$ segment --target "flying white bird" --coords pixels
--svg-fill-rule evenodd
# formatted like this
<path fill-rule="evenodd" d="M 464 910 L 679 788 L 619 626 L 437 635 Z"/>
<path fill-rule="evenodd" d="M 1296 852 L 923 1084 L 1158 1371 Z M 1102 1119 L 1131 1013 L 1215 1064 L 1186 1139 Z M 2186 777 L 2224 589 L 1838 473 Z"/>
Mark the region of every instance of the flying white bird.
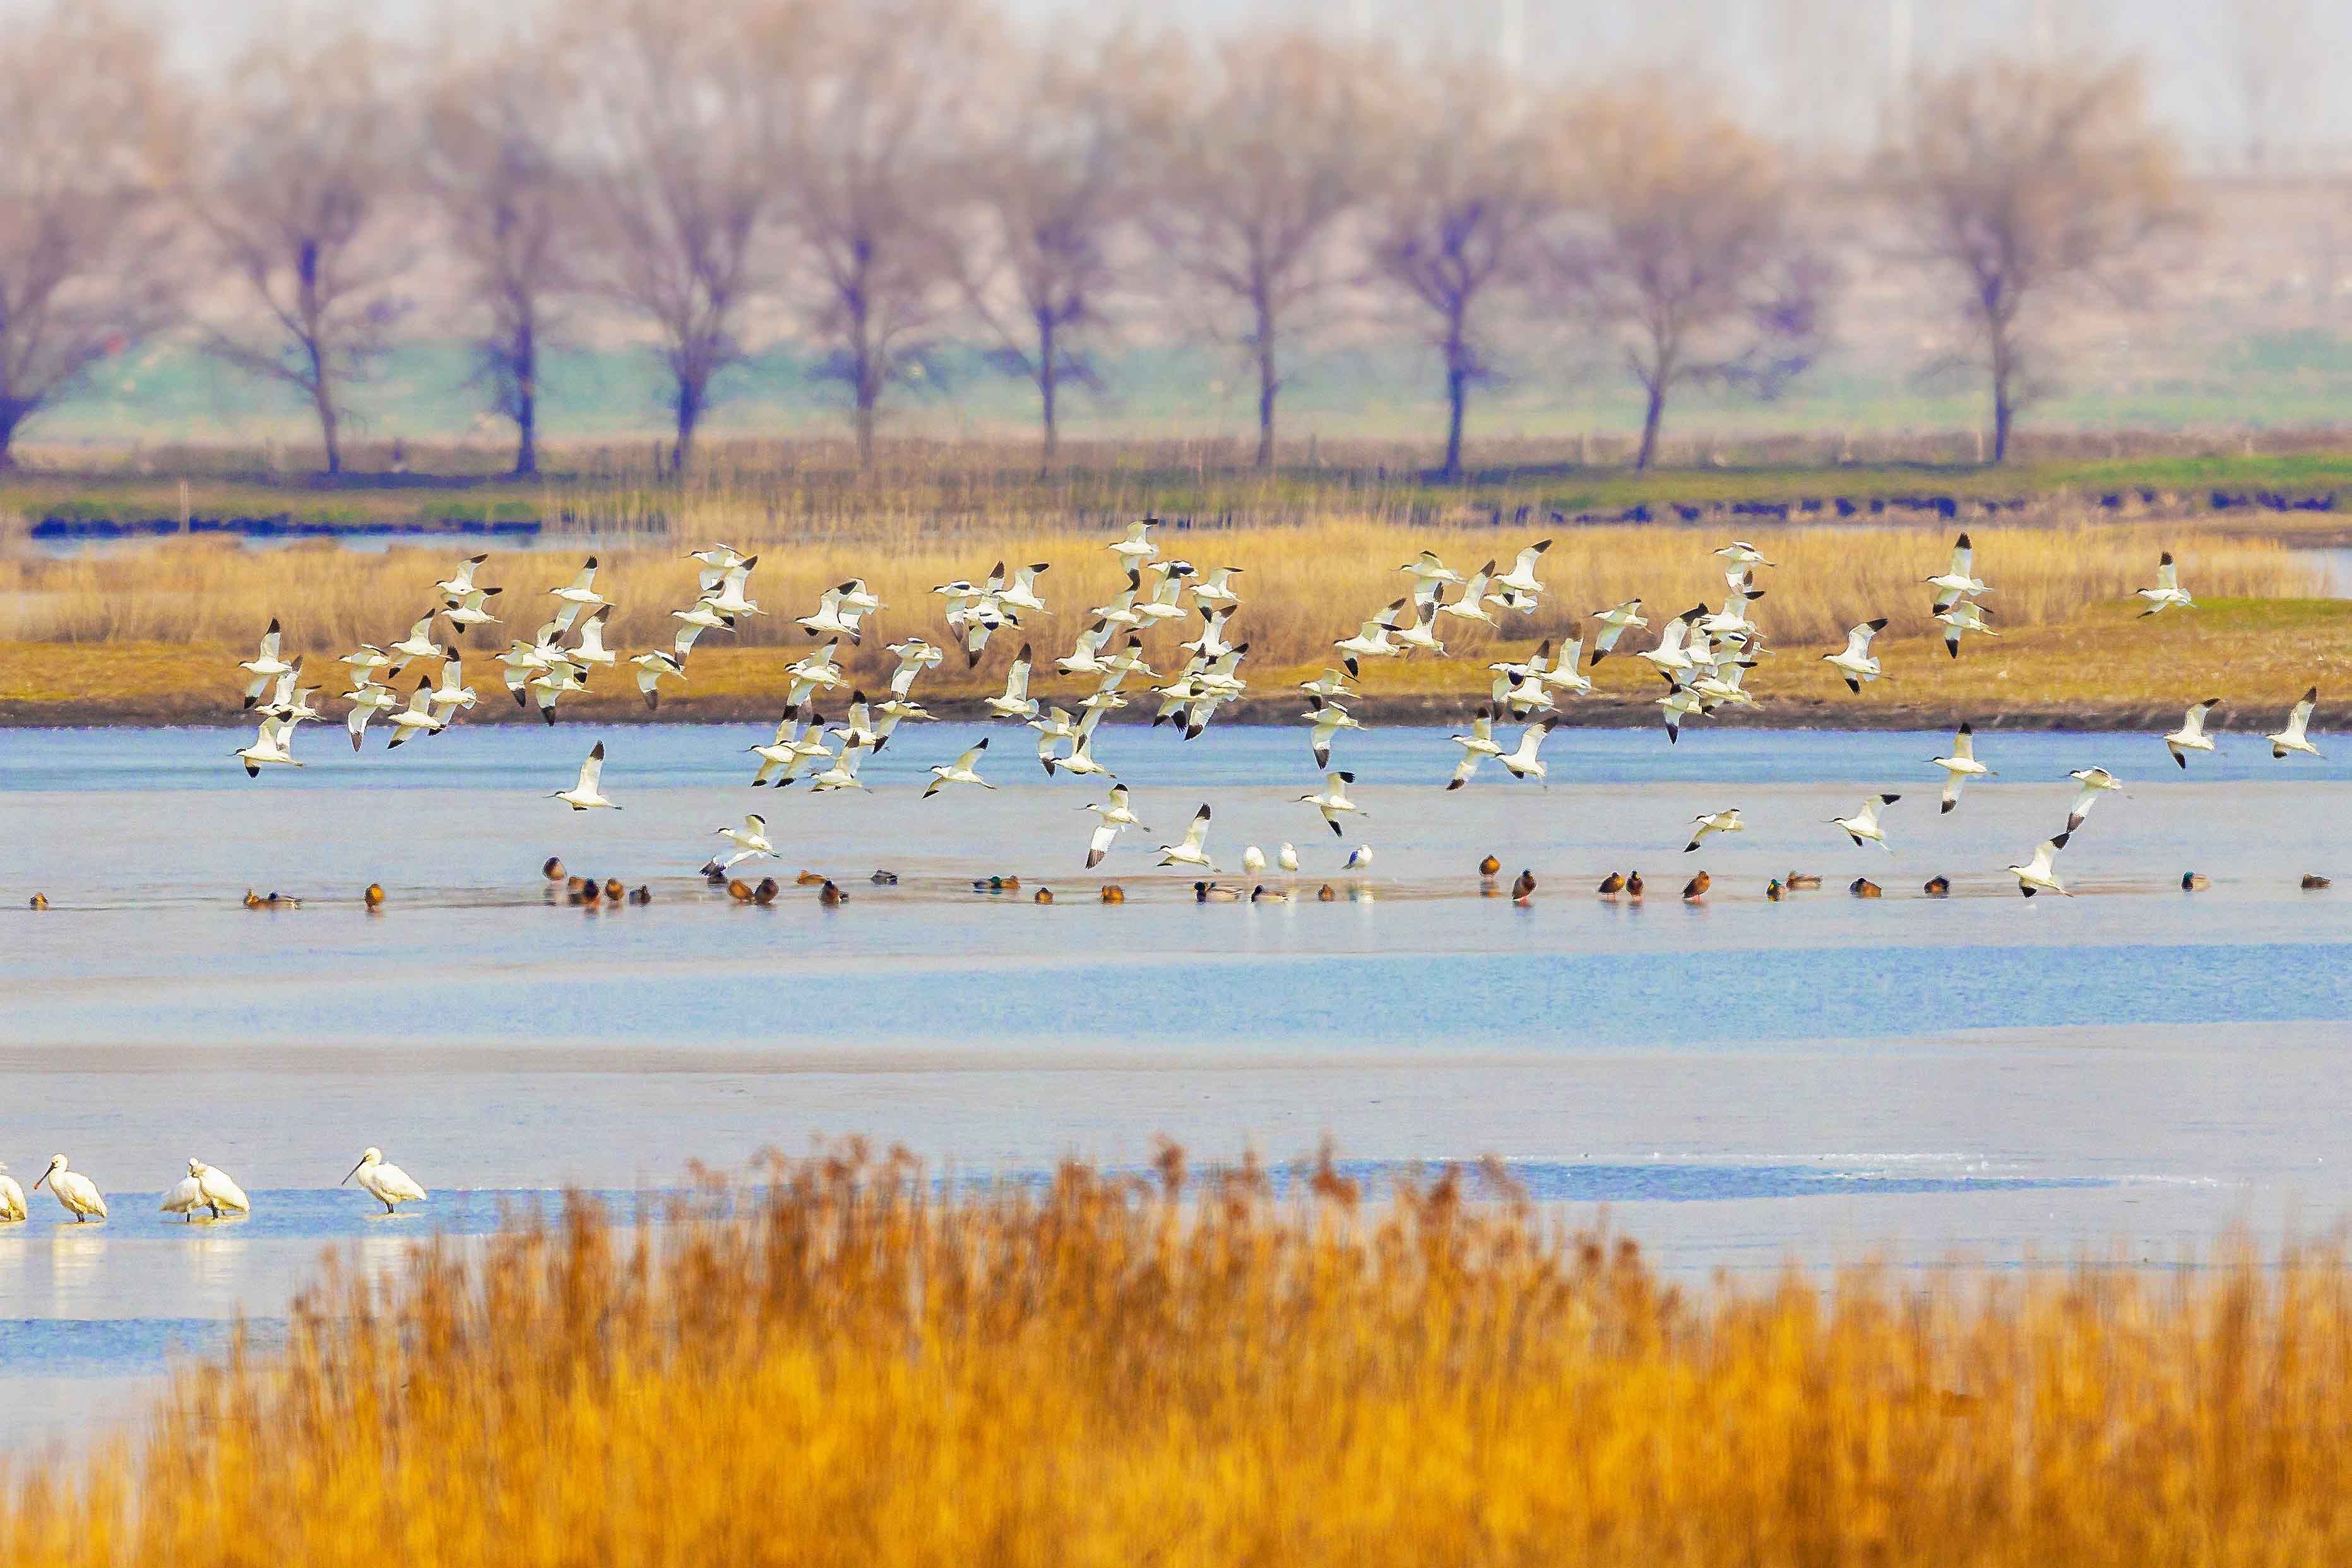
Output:
<path fill-rule="evenodd" d="M 1205 849 L 1205 840 L 1212 816 L 1210 805 L 1204 804 L 1200 806 L 1182 840 L 1175 845 L 1159 846 L 1160 866 L 1187 865 L 1215 871 L 1214 867 Z"/>
<path fill-rule="evenodd" d="M 359 1163 L 338 1185 L 356 1180 L 359 1185 L 384 1205 L 386 1214 L 395 1213 L 397 1205 L 409 1202 L 424 1202 L 427 1196 L 426 1191 L 400 1167 L 385 1163 L 380 1149 L 370 1147 L 364 1151 Z"/>
<path fill-rule="evenodd" d="M 432 687 L 421 679 L 404 707 L 391 713 L 387 721 L 394 729 L 388 747 L 395 749 L 418 733 L 436 732 L 445 727 L 445 721 L 433 711 Z"/>
<path fill-rule="evenodd" d="M 1613 650 L 1620 637 L 1627 629 L 1646 628 L 1649 623 L 1639 613 L 1642 601 L 1637 598 L 1593 614 L 1591 617 L 1601 623 L 1602 628 L 1594 640 L 1589 666 L 1595 667 Z"/>
<path fill-rule="evenodd" d="M 730 858 L 730 865 L 741 858 L 774 858 L 775 850 L 766 833 L 766 824 L 763 816 L 754 814 L 746 816 L 740 826 L 723 826 L 713 830 L 714 836 L 723 837 L 740 850 L 740 855 Z"/>
<path fill-rule="evenodd" d="M 1475 713 L 1470 733 L 1451 735 L 1450 739 L 1463 752 L 1445 788 L 1450 791 L 1463 787 L 1474 776 L 1480 763 L 1488 757 L 1501 756 L 1503 749 L 1492 737 L 1494 716 L 1490 708 L 1483 706 Z"/>
<path fill-rule="evenodd" d="M 772 773 L 782 773 L 779 786 L 792 783 L 803 767 L 819 758 L 829 758 L 832 752 L 821 742 L 824 721 L 822 715 L 812 711 L 789 712 L 779 722 L 771 743 L 747 749 L 763 760 L 751 784 L 755 787 L 769 784 Z"/>
<path fill-rule="evenodd" d="M 33 1184 L 36 1192 L 46 1183 L 61 1206 L 73 1215 L 77 1224 L 83 1223 L 93 1217 L 102 1220 L 108 1217 L 107 1204 L 96 1185 L 86 1177 L 69 1170 L 67 1155 L 59 1153 L 54 1155 L 43 1175 Z"/>
<path fill-rule="evenodd" d="M 1139 565 L 1157 554 L 1157 545 L 1149 539 L 1149 531 L 1158 523 L 1157 518 L 1145 518 L 1131 524 L 1129 532 L 1121 539 L 1106 547 L 1112 552 L 1119 556 L 1132 567 Z"/>
<path fill-rule="evenodd" d="M 551 793 L 550 797 L 565 801 L 575 812 L 597 808 L 621 809 L 616 805 L 600 793 L 600 780 L 605 756 L 604 743 L 599 740 L 583 763 L 577 783 L 572 789 Z"/>
<path fill-rule="evenodd" d="M 1238 604 L 1240 597 L 1231 585 L 1230 579 L 1244 573 L 1241 567 L 1221 566 L 1214 569 L 1204 578 L 1193 583 L 1190 587 L 1196 604 L 1230 607 Z"/>
<path fill-rule="evenodd" d="M 2089 811 L 2103 793 L 2122 790 L 2122 782 L 2103 766 L 2072 771 L 2069 775 L 2080 787 L 2070 807 L 2067 829 L 2068 834 L 2079 829 Z"/>
<path fill-rule="evenodd" d="M 458 710 L 470 710 L 478 701 L 477 692 L 463 684 L 462 662 L 457 649 L 452 646 L 430 696 L 434 717 L 445 727 Z"/>
<path fill-rule="evenodd" d="M 1524 727 L 1515 750 L 1497 754 L 1496 760 L 1511 772 L 1515 778 L 1523 779 L 1532 777 L 1548 785 L 1548 766 L 1538 758 L 1538 752 L 1546 737 L 1559 721 L 1558 716 L 1548 716 Z"/>
<path fill-rule="evenodd" d="M 700 568 L 698 593 L 706 595 L 723 580 L 726 574 L 746 559 L 731 546 L 722 543 L 707 549 L 688 553 L 686 558 L 697 561 Z"/>
<path fill-rule="evenodd" d="M 811 778 L 812 792 L 820 794 L 845 788 L 865 788 L 856 773 L 868 749 L 852 741 L 845 743 L 830 766 Z"/>
<path fill-rule="evenodd" d="M 2214 751 L 2214 742 L 2205 732 L 2205 721 L 2210 710 L 2222 701 L 2220 698 L 2206 699 L 2187 710 L 2182 725 L 2162 738 L 2174 760 L 2184 771 L 2187 767 L 2186 752 L 2192 750 L 2209 752 Z"/>
<path fill-rule="evenodd" d="M 567 605 L 584 610 L 593 610 L 604 605 L 609 602 L 595 591 L 593 584 L 598 567 L 597 558 L 589 556 L 583 568 L 570 584 L 550 590 L 550 594 Z"/>
<path fill-rule="evenodd" d="M 1965 784 L 1973 777 L 1991 775 L 1993 772 L 1974 758 L 1972 723 L 1963 722 L 1957 731 L 1950 754 L 1930 759 L 1931 764 L 1945 769 L 1948 776 L 1941 794 L 1939 814 L 1948 814 L 1956 808 Z"/>
<path fill-rule="evenodd" d="M 1887 624 L 1884 616 L 1850 628 L 1846 646 L 1840 652 L 1821 656 L 1823 661 L 1831 663 L 1843 678 L 1852 691 L 1858 694 L 1864 682 L 1880 679 L 1881 662 L 1868 652 L 1873 639 Z"/>
<path fill-rule="evenodd" d="M 247 709 L 255 707 L 265 690 L 292 667 L 280 657 L 282 635 L 279 621 L 274 616 L 260 641 L 255 659 L 241 662 L 238 668 L 251 675 L 243 705 Z"/>
<path fill-rule="evenodd" d="M 339 661 L 351 667 L 352 676 L 355 685 L 370 684 L 377 673 L 388 669 L 392 661 L 382 650 L 373 645 L 363 644 L 352 654 L 342 656 Z"/>
<path fill-rule="evenodd" d="M 748 579 L 759 558 L 753 555 L 737 563 L 723 574 L 719 587 L 708 595 L 708 602 L 714 612 L 731 619 L 743 616 L 763 615 L 758 605 L 744 595 Z"/>
<path fill-rule="evenodd" d="M 1986 618 L 1989 613 L 1973 601 L 1960 601 L 1936 615 L 1935 619 L 1946 626 L 1944 637 L 1949 657 L 1958 658 L 1962 637 L 1970 632 L 1994 637 L 2000 636 Z"/>
<path fill-rule="evenodd" d="M 1726 561 L 1730 567 L 1745 570 L 1758 566 L 1773 567 L 1776 563 L 1770 562 L 1750 542 L 1744 541 L 1736 541 L 1712 552 Z"/>
<path fill-rule="evenodd" d="M 2179 587 L 2177 565 L 2171 553 L 2166 551 L 2160 555 L 2157 587 L 2137 591 L 2137 595 L 2148 602 L 2150 607 L 2141 612 L 2141 618 L 2154 616 L 2167 609 L 2195 607 L 2193 598 Z"/>
<path fill-rule="evenodd" d="M 2018 878 L 2021 895 L 2029 900 L 2041 891 L 2050 891 L 2064 896 L 2072 896 L 2055 877 L 2054 865 L 2055 856 L 2068 842 L 2071 829 L 2042 843 L 2027 864 L 2011 866 L 2006 868 Z"/>
<path fill-rule="evenodd" d="M 1096 814 L 1098 821 L 1090 837 L 1087 868 L 1090 869 L 1097 866 L 1111 848 L 1118 834 L 1128 827 L 1141 826 L 1130 807 L 1128 786 L 1114 784 L 1105 803 L 1088 803 L 1082 809 Z"/>
<path fill-rule="evenodd" d="M 999 594 L 999 603 L 1016 613 L 1047 615 L 1051 614 L 1036 589 L 1036 578 L 1050 569 L 1047 563 L 1034 563 L 1015 568 L 1013 583 Z"/>
<path fill-rule="evenodd" d="M 187 1160 L 188 1175 L 167 1192 L 159 1206 L 161 1212 L 180 1214 L 191 1222 L 197 1209 L 207 1209 L 216 1220 L 226 1211 L 238 1214 L 250 1214 L 250 1204 L 245 1193 L 226 1173 L 194 1157 Z"/>
<path fill-rule="evenodd" d="M 1535 569 L 1552 541 L 1547 538 L 1521 550 L 1510 570 L 1496 576 L 1490 586 L 1498 591 L 1491 599 L 1501 607 L 1530 613 L 1536 608 L 1542 591 L 1542 584 L 1535 574 Z"/>
<path fill-rule="evenodd" d="M 299 768 L 304 765 L 290 755 L 290 729 L 285 721 L 271 715 L 261 720 L 256 741 L 232 753 L 242 762 L 249 777 L 257 777 L 262 765 L 286 765 Z"/>
<path fill-rule="evenodd" d="M 608 605 L 598 609 L 589 616 L 580 627 L 578 641 L 568 656 L 571 662 L 583 668 L 608 668 L 617 665 L 618 654 L 606 647 L 604 641 L 604 627 L 612 608 Z"/>
<path fill-rule="evenodd" d="M 1032 665 L 1032 646 L 1024 641 L 1007 670 L 1003 693 L 987 699 L 984 705 L 998 717 L 1024 722 L 1038 712 L 1038 702 L 1027 694 Z"/>
<path fill-rule="evenodd" d="M 1343 730 L 1361 730 L 1364 725 L 1336 702 L 1318 697 L 1310 699 L 1310 710 L 1299 717 L 1311 722 L 1310 745 L 1318 768 L 1328 767 L 1332 740 Z"/>
<path fill-rule="evenodd" d="M 1739 808 L 1734 807 L 1727 810 L 1699 816 L 1694 818 L 1695 831 L 1685 848 L 1685 853 L 1696 851 L 1704 839 L 1711 834 L 1745 831 Z"/>
<path fill-rule="evenodd" d="M 474 579 L 478 569 L 488 559 L 485 552 L 469 558 L 462 562 L 451 577 L 437 582 L 435 585 L 447 598 L 453 601 L 459 600 L 474 590 Z"/>
<path fill-rule="evenodd" d="M 1335 837 L 1342 834 L 1339 817 L 1349 814 L 1361 814 L 1360 809 L 1346 793 L 1346 786 L 1354 781 L 1353 772 L 1337 771 L 1326 774 L 1324 790 L 1298 797 L 1301 801 L 1315 805 Z"/>
<path fill-rule="evenodd" d="M 649 710 L 657 710 L 660 699 L 659 682 L 666 679 L 687 680 L 687 675 L 682 658 L 673 653 L 656 649 L 633 656 L 629 662 L 637 669 L 636 685 Z"/>
<path fill-rule="evenodd" d="M 1964 531 L 1958 536 L 1946 572 L 1923 580 L 1937 590 L 1932 612 L 1940 616 L 1965 596 L 1980 595 L 1990 591 L 1985 584 L 1974 576 L 1972 567 L 1973 552 L 1969 535 Z"/>
<path fill-rule="evenodd" d="M 1867 798 L 1853 817 L 1830 819 L 1832 824 L 1840 827 L 1860 847 L 1865 841 L 1874 842 L 1891 854 L 1891 846 L 1885 837 L 1879 820 L 1881 807 L 1899 801 L 1899 795 L 1882 794 Z"/>
<path fill-rule="evenodd" d="M 973 746 L 963 752 L 950 763 L 934 765 L 929 769 L 934 780 L 922 793 L 927 800 L 949 784 L 969 784 L 993 790 L 997 787 L 978 775 L 975 765 L 988 744 L 988 740 L 983 738 Z"/>
<path fill-rule="evenodd" d="M 409 663 L 418 659 L 438 658 L 444 656 L 444 647 L 432 637 L 434 614 L 429 613 L 415 623 L 405 637 L 389 646 L 388 652 L 395 657 L 390 668 L 390 673 L 399 674 Z"/>
<path fill-rule="evenodd" d="M 2317 690 L 2315 685 L 2294 705 L 2283 730 L 2265 737 L 2272 744 L 2273 759 L 2284 758 L 2291 751 L 2318 757 L 2321 753 L 2306 738 L 2306 729 L 2315 706 Z"/>
<path fill-rule="evenodd" d="M 1398 567 L 1398 571 L 1411 574 L 1414 579 L 1414 588 L 1416 595 L 1425 589 L 1433 592 L 1438 584 L 1461 584 L 1464 580 L 1460 574 L 1445 567 L 1434 552 L 1423 549 L 1413 561 Z"/>
<path fill-rule="evenodd" d="M 443 613 L 452 625 L 462 628 L 500 623 L 498 617 L 489 614 L 486 606 L 488 598 L 501 593 L 501 589 L 493 587 L 488 589 L 470 588 L 446 606 Z"/>
<path fill-rule="evenodd" d="M 1391 603 L 1381 616 L 1362 622 L 1358 632 L 1351 637 L 1336 641 L 1332 646 L 1342 654 L 1345 668 L 1350 677 L 1358 676 L 1362 660 L 1401 657 L 1402 651 L 1391 639 L 1396 616 L 1408 602 L 1401 599 Z"/>

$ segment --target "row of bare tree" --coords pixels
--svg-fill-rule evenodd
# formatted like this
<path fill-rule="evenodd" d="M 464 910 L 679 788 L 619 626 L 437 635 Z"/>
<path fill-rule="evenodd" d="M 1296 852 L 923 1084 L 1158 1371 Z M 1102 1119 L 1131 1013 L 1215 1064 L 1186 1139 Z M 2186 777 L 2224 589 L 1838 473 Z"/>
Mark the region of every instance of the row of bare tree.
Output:
<path fill-rule="evenodd" d="M 1673 390 L 1706 382 L 1771 392 L 1815 357 L 1866 205 L 1894 217 L 1988 376 L 1996 458 L 2033 388 L 2039 328 L 2076 288 L 2124 292 L 2144 241 L 2184 216 L 2175 145 L 2149 119 L 2134 68 L 1984 59 L 1920 79 L 1864 191 L 1810 176 L 1692 82 L 1657 74 L 1561 96 L 1469 60 L 1410 67 L 1377 50 L 1306 33 L 1251 33 L 1197 47 L 1165 36 L 1019 41 L 982 0 L 590 0 L 407 58 L 354 35 L 280 37 L 251 51 L 210 91 L 173 75 L 149 31 L 103 0 L 59 0 L 0 51 L 0 447 L 106 358 L 165 331 L 190 331 L 223 359 L 294 389 L 314 407 L 330 471 L 339 470 L 347 398 L 399 331 L 471 338 L 488 405 L 517 430 L 517 471 L 536 468 L 546 354 L 592 324 L 625 321 L 657 347 L 666 373 L 673 467 L 686 466 L 718 379 L 761 338 L 792 334 L 822 346 L 817 374 L 842 388 L 863 456 L 891 398 L 932 378 L 942 344 L 983 336 L 1001 367 L 1034 384 L 1048 463 L 1069 392 L 1096 387 L 1105 336 L 1158 309 L 1234 346 L 1256 379 L 1260 465 L 1272 464 L 1283 376 L 1301 337 L 1368 314 L 1425 337 L 1444 367 L 1446 473 L 1458 472 L 1468 399 L 1496 372 L 1497 334 L 1539 321 L 1589 335 L 1619 353 L 1646 406 L 1639 463 L 1649 463 Z M 421 289 L 443 320 L 405 321 Z"/>

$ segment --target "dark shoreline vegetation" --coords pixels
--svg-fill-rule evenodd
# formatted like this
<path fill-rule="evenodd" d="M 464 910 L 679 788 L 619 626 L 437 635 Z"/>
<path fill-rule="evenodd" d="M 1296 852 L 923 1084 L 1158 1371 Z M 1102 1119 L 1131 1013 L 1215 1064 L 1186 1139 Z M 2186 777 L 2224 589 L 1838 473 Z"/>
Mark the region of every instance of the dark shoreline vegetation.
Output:
<path fill-rule="evenodd" d="M 1280 1191 L 1259 1163 L 1197 1173 L 1169 1146 L 1146 1175 L 1066 1163 L 1046 1185 L 937 1186 L 914 1159 L 854 1145 L 702 1184 L 649 1228 L 581 1195 L 483 1244 L 419 1243 L 397 1268 L 340 1256 L 290 1311 L 284 1349 L 244 1348 L 183 1366 L 148 1419 L 79 1458 L 18 1462 L 0 1488 L 0 1558 L 19 1568 L 217 1564 L 345 1562 L 354 1542 L 397 1543 L 402 1561 L 448 1568 L 601 1563 L 1862 1563 L 1941 1564 L 2340 1560 L 2351 1537 L 2352 1289 L 2340 1247 L 2292 1246 L 2273 1260 L 2227 1237 L 2179 1268 L 2116 1268 L 2095 1258 L 2024 1272 L 1952 1266 L 1906 1276 L 1864 1263 L 1751 1285 L 1664 1277 L 1633 1239 L 1532 1204 L 1502 1165 L 1447 1166 L 1370 1191 L 1325 1153 Z"/>

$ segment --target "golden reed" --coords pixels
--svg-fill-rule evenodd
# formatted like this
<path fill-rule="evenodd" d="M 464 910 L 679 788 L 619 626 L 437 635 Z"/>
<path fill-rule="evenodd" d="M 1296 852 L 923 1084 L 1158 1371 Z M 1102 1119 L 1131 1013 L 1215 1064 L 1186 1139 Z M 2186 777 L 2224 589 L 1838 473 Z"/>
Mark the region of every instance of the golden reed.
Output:
<path fill-rule="evenodd" d="M 1789 1273 L 1765 1289 L 1671 1286 L 1627 1242 L 1561 1228 L 1489 1178 L 1454 1172 L 1370 1204 L 1327 1162 L 1282 1199 L 1255 1168 L 1191 1183 L 1172 1149 L 1150 1182 L 1067 1165 L 1043 1189 L 935 1187 L 907 1159 L 868 1160 L 853 1146 L 840 1156 L 778 1165 L 760 1194 L 712 1184 L 661 1227 L 623 1226 L 589 1201 L 476 1248 L 421 1247 L 400 1279 L 334 1278 L 298 1308 L 285 1352 L 184 1373 L 140 1444 L 18 1473 L 0 1504 L 0 1560 L 16 1568 L 398 1563 L 406 1568 L 756 1564 L 924 1565 L 1535 1564 L 2262 1564 L 2352 1561 L 2352 1270 L 2336 1252 L 2294 1252 L 2270 1267 L 2232 1247 L 2206 1269 Z"/>

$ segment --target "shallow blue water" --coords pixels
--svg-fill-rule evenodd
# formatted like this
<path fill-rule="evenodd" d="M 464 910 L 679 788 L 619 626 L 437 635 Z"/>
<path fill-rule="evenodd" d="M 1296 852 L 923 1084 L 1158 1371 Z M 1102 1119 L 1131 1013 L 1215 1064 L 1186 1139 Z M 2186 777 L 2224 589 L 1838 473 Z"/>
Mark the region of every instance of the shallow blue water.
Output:
<path fill-rule="evenodd" d="M 1958 1251 L 2010 1261 L 2117 1245 L 2162 1261 L 2243 1220 L 2270 1237 L 2352 1211 L 2352 1089 L 2339 1057 L 2352 1009 L 2352 888 L 2305 893 L 2301 874 L 2352 871 L 2352 745 L 2287 764 L 2241 735 L 2179 771 L 2151 735 L 1982 734 L 1979 754 L 2000 773 L 1938 814 L 1940 733 L 1560 731 L 1546 745 L 1554 784 L 1440 788 L 1454 755 L 1443 728 L 1385 727 L 1339 742 L 1365 813 L 1335 837 L 1297 797 L 1318 781 L 1298 730 L 1222 725 L 1191 744 L 1139 727 L 1110 730 L 1101 745 L 1146 817 L 1097 871 L 1083 867 L 1094 784 L 1044 777 L 1024 730 L 939 724 L 904 731 L 866 772 L 872 789 L 824 797 L 745 788 L 754 726 L 614 726 L 605 784 L 625 811 L 576 815 L 550 801 L 600 731 L 467 726 L 390 755 L 306 731 L 303 770 L 244 778 L 227 730 L 0 731 L 0 1154 L 26 1184 L 60 1148 L 116 1198 L 111 1224 L 74 1228 L 38 1194 L 32 1224 L 0 1232 L 0 1438 L 55 1436 L 107 1388 L 142 1389 L 174 1347 L 207 1354 L 240 1312 L 268 1330 L 330 1247 L 382 1268 L 437 1231 L 473 1237 L 565 1183 L 623 1193 L 674 1186 L 692 1159 L 724 1167 L 854 1131 L 985 1177 L 1034 1177 L 1067 1154 L 1138 1166 L 1162 1132 L 1216 1160 L 1254 1148 L 1278 1164 L 1329 1136 L 1367 1176 L 1494 1152 L 1538 1201 L 1610 1212 L 1672 1268 L 1753 1269 L 1882 1247 L 1921 1263 Z M 2063 823 L 2072 769 L 2093 762 L 2121 773 L 2060 864 L 2077 897 L 2021 901 L 2004 869 Z M 786 889 L 772 909 L 739 906 L 693 874 L 746 810 L 766 814 Z M 152 1191 L 194 1153 L 234 1173 L 257 1196 L 252 1219 L 184 1226 L 153 1215 Z M 1203 802 L 1223 881 L 1295 892 L 1297 903 L 1194 902 L 1192 874 L 1151 864 Z M 435 1190 L 428 1208 L 384 1221 L 336 1180 L 373 1143 Z M 590 910 L 551 895 L 538 868 L 548 855 L 654 891 L 648 907 Z M 919 799 L 923 771 L 983 732 L 999 737 L 984 772 L 1005 788 Z M 1884 790 L 1892 852 L 1853 847 L 1826 819 Z M 1473 867 L 1486 852 L 1538 879 L 1528 908 L 1485 894 Z M 1748 829 L 1684 854 L 1691 816 L 1733 804 Z M 1642 868 L 1652 890 L 1640 905 L 1593 896 L 1603 872 Z M 1239 872 L 1243 847 L 1299 853 L 1298 877 Z M 852 901 L 829 910 L 793 877 L 803 866 L 838 878 Z M 1824 889 L 1768 902 L 1764 882 L 1794 868 L 1821 873 Z M 247 887 L 302 897 L 299 910 L 247 910 Z M 1019 875 L 1018 895 L 974 896 L 973 877 Z M 1715 883 L 1697 905 L 1677 896 L 1698 868 Z M 1857 874 L 1884 885 L 1882 900 L 1844 894 Z M 391 895 L 373 915 L 356 898 L 373 879 Z"/>

